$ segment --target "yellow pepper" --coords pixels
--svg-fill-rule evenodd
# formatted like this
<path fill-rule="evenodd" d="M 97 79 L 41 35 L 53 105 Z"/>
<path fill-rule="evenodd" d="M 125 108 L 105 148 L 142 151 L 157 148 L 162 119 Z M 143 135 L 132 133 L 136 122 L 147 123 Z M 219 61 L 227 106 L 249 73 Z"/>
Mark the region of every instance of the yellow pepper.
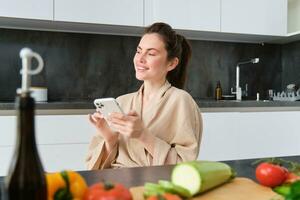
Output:
<path fill-rule="evenodd" d="M 46 174 L 47 183 L 48 195 L 48 200 L 81 200 L 87 188 L 87 185 L 85 181 L 81 175 L 76 172 L 72 171 L 63 171 L 59 173 L 52 173 Z"/>
<path fill-rule="evenodd" d="M 79 199 L 83 198 L 84 195 L 87 188 L 87 185 L 85 181 L 81 175 L 77 173 L 72 171 L 68 171 L 69 182 L 71 183 L 70 186 L 70 191 L 73 196 L 73 199 L 79 200 Z"/>

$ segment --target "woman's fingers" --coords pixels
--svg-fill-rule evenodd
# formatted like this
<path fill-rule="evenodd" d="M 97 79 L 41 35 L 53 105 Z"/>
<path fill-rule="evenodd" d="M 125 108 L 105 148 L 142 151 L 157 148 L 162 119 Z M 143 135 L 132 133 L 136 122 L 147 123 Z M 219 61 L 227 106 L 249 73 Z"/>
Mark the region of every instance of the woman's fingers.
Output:
<path fill-rule="evenodd" d="M 138 114 L 134 111 L 128 111 L 130 112 L 126 115 L 125 115 L 121 113 L 111 113 L 107 119 L 110 120 L 115 120 L 117 123 L 117 120 L 126 122 L 127 121 L 132 121 L 136 119 L 137 117 L 138 119 Z"/>
<path fill-rule="evenodd" d="M 114 117 L 110 117 L 109 116 L 108 121 L 113 124 L 117 124 L 122 126 L 126 126 L 127 122 L 128 121 L 118 118 Z"/>
<path fill-rule="evenodd" d="M 111 125 L 115 128 L 114 129 L 118 130 L 116 131 L 118 132 L 123 135 L 124 135 L 128 136 L 129 134 L 128 135 L 128 130 L 126 126 L 124 126 L 116 124 Z"/>
<path fill-rule="evenodd" d="M 113 112 L 114 113 L 110 113 L 108 117 L 109 118 L 117 118 L 121 120 L 125 120 L 126 119 L 126 115 L 125 115 L 121 113 Z"/>
<path fill-rule="evenodd" d="M 111 113 L 109 117 L 107 119 L 110 125 L 114 127 L 114 129 L 118 130 L 119 133 L 128 137 L 137 137 L 141 135 L 143 128 L 143 124 L 140 118 L 136 112 L 135 111 L 131 111 L 126 115 L 124 115 L 120 113 Z"/>
<path fill-rule="evenodd" d="M 130 110 L 127 115 L 130 116 L 138 116 L 137 112 L 133 110 Z"/>
<path fill-rule="evenodd" d="M 102 114 L 97 112 L 96 112 L 92 114 L 90 114 L 90 117 L 94 120 L 92 121 L 96 122 L 104 118 Z"/>
<path fill-rule="evenodd" d="M 96 125 L 103 120 L 104 120 L 103 115 L 100 113 L 94 112 L 96 113 L 90 114 L 89 115 L 89 121 L 95 125 Z"/>
<path fill-rule="evenodd" d="M 87 115 L 89 116 L 89 120 L 92 124 L 96 124 L 96 122 L 92 115 L 91 114 Z"/>
<path fill-rule="evenodd" d="M 93 116 L 97 118 L 104 118 L 104 117 L 101 113 L 97 112 L 93 113 Z"/>

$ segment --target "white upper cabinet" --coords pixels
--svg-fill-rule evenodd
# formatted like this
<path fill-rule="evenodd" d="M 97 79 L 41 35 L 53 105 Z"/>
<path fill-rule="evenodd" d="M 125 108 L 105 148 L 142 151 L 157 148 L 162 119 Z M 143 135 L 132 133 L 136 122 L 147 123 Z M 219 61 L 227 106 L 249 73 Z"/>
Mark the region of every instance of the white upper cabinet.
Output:
<path fill-rule="evenodd" d="M 174 28 L 179 29 L 191 30 L 204 31 L 220 31 L 220 0 L 189 0 L 185 1 L 181 0 L 145 0 L 145 25 L 160 21 L 165 22 L 169 24 Z"/>
<path fill-rule="evenodd" d="M 59 21 L 73 22 L 90 23 L 101 24 L 116 25 L 141 26 L 143 26 L 143 1 L 141 0 L 89 0 L 85 1 L 79 0 L 55 0 L 54 16 L 54 20 Z"/>
<path fill-rule="evenodd" d="M 300 1 L 298 0 L 288 0 L 288 33 L 300 33 Z"/>
<path fill-rule="evenodd" d="M 0 17 L 22 18 L 28 19 L 49 20 L 53 20 L 53 0 L 22 0 L 0 0 Z"/>
<path fill-rule="evenodd" d="M 287 33 L 287 0 L 221 0 L 221 31 L 231 33 L 238 33 L 253 34 L 262 35 L 285 36 Z"/>
<path fill-rule="evenodd" d="M 188 39 L 202 39 L 206 40 L 252 42 L 258 43 L 267 42 L 277 42 L 281 43 L 299 40 L 300 24 L 299 16 L 300 0 L 185 0 L 100 0 L 89 0 L 85 1 L 79 0 L 0 0 L 0 27 L 10 28 L 18 28 L 38 30 L 56 30 L 76 32 L 94 33 L 141 36 L 144 27 L 156 22 L 164 22 L 169 24 L 181 34 L 185 35 Z"/>

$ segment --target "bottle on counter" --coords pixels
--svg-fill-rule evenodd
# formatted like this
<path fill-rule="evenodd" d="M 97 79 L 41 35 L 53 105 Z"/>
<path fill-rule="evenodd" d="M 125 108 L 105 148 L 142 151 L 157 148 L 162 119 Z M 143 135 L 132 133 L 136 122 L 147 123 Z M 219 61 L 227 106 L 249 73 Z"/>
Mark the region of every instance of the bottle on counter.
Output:
<path fill-rule="evenodd" d="M 220 81 L 218 81 L 215 89 L 215 100 L 221 100 L 222 98 L 222 90 Z"/>
<path fill-rule="evenodd" d="M 23 69 L 21 70 L 22 76 L 22 87 L 19 91 L 16 97 L 17 133 L 17 138 L 13 157 L 10 165 L 8 174 L 5 178 L 4 183 L 4 199 L 15 200 L 47 200 L 47 187 L 45 174 L 43 168 L 38 152 L 35 136 L 35 118 L 34 120 L 35 112 L 35 101 L 30 95 L 30 75 L 38 73 L 43 69 L 43 62 L 40 56 L 27 48 L 21 49 L 20 55 L 22 59 Z M 30 70 L 30 65 L 32 57 L 34 57 L 38 60 L 39 64 L 38 68 L 35 70 Z"/>

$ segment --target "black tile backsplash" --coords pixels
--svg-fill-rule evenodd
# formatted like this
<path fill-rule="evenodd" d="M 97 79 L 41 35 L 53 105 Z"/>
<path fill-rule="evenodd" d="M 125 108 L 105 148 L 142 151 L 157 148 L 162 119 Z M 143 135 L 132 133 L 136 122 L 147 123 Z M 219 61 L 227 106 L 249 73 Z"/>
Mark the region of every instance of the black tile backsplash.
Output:
<path fill-rule="evenodd" d="M 89 101 L 98 97 L 116 97 L 122 94 L 135 91 L 141 83 L 136 80 L 132 60 L 140 37 L 71 33 L 20 30 L 0 29 L 0 101 L 13 101 L 15 94 L 16 88 L 20 87 L 21 81 L 20 71 L 21 63 L 19 56 L 20 49 L 26 46 L 41 54 L 45 63 L 45 67 L 41 74 L 34 76 L 32 80 L 33 86 L 46 86 L 49 92 L 48 97 L 49 101 Z M 193 49 L 193 56 L 190 64 L 186 89 L 196 98 L 209 98 L 213 97 L 216 82 L 220 79 L 224 94 L 230 94 L 230 88 L 235 86 L 235 69 L 237 62 L 259 57 L 261 61 L 257 64 L 250 64 L 241 66 L 240 83 L 243 87 L 247 82 L 250 96 L 255 96 L 258 91 L 263 97 L 268 89 L 282 90 L 286 84 L 293 82 L 300 84 L 300 42 L 282 45 L 276 44 L 256 44 L 202 41 L 190 41 Z"/>
<path fill-rule="evenodd" d="M 293 83 L 297 85 L 298 86 L 300 86 L 300 41 L 298 42 L 297 42 L 286 44 L 282 46 L 282 88 L 284 88 L 289 84 Z"/>
<path fill-rule="evenodd" d="M 19 71 L 21 66 L 21 61 L 19 57 L 19 52 L 22 47 L 26 46 L 41 54 L 45 63 L 45 67 L 41 74 L 32 77 L 32 86 L 46 86 L 48 89 L 48 97 L 49 101 L 80 101 L 89 100 L 103 96 L 118 96 L 121 94 L 130 92 L 137 89 L 139 85 L 135 78 L 132 60 L 139 38 L 131 37 L 113 36 L 71 33 L 45 32 L 39 31 L 10 30 L 1 29 L 0 34 L 0 100 L 13 100 L 15 95 L 16 88 L 20 87 L 21 79 Z"/>
<path fill-rule="evenodd" d="M 244 89 L 246 84 L 248 84 L 248 90 L 249 96 L 256 96 L 257 91 L 258 92 L 263 95 L 270 88 L 274 88 L 279 89 L 281 86 L 281 45 L 265 44 L 266 45 L 254 44 L 234 43 L 222 42 L 192 41 L 193 51 L 193 57 L 189 74 L 188 89 L 193 96 L 202 98 L 213 97 L 214 93 L 214 89 L 218 80 L 220 79 L 223 90 L 223 94 L 229 94 L 231 87 L 235 88 L 236 80 L 236 64 L 241 61 L 246 61 L 252 58 L 259 57 L 261 61 L 257 64 L 248 64 L 240 66 L 240 86 Z"/>

